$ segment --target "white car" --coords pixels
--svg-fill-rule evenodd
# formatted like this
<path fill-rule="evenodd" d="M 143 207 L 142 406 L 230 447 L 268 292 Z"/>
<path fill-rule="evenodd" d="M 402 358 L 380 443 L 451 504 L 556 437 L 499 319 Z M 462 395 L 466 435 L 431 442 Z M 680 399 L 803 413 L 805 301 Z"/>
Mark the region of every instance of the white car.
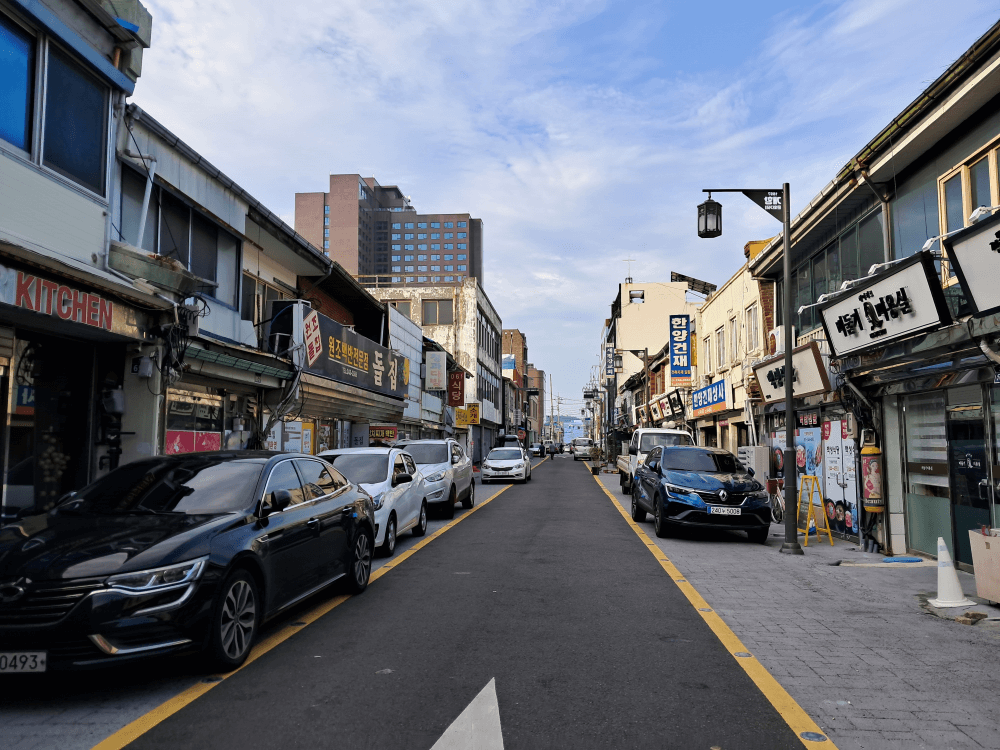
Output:
<path fill-rule="evenodd" d="M 375 545 L 384 556 L 392 556 L 399 534 L 411 529 L 414 536 L 423 536 L 427 531 L 428 503 L 426 483 L 412 456 L 398 448 L 351 448 L 325 451 L 319 455 L 330 462 L 351 482 L 358 485 L 372 496 L 375 512 Z"/>
<path fill-rule="evenodd" d="M 396 443 L 395 447 L 403 450 L 412 456 L 425 479 L 427 503 L 443 511 L 443 515 L 448 518 L 454 517 L 454 503 L 461 501 L 464 508 L 472 508 L 475 501 L 475 485 L 472 461 L 457 441 L 450 439 L 428 439 Z"/>
<path fill-rule="evenodd" d="M 481 464 L 481 478 L 483 485 L 495 480 L 508 480 L 513 479 L 519 483 L 523 483 L 531 479 L 531 461 L 520 447 L 501 447 L 492 449 Z"/>

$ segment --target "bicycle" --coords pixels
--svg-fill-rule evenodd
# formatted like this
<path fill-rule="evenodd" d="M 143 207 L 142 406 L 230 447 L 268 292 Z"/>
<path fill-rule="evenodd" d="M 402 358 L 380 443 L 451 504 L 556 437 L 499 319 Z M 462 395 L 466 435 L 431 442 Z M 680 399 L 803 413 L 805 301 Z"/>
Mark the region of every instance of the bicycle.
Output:
<path fill-rule="evenodd" d="M 769 497 L 769 503 L 771 510 L 771 515 L 774 523 L 781 524 L 783 520 L 785 508 L 784 491 L 784 480 L 778 479 L 767 479 L 767 490 Z"/>

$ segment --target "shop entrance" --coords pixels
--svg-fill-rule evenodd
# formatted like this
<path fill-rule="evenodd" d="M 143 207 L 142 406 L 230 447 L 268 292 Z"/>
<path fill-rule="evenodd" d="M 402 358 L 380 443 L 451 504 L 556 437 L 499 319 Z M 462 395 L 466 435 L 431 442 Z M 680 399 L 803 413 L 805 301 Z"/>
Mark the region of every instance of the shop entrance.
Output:
<path fill-rule="evenodd" d="M 968 531 L 990 523 L 990 494 L 989 464 L 987 451 L 982 389 L 979 385 L 950 389 L 948 393 L 946 415 L 947 434 L 949 447 L 949 473 L 954 548 L 957 561 L 971 565 L 972 561 Z"/>
<path fill-rule="evenodd" d="M 65 493 L 83 486 L 88 480 L 92 446 L 94 347 L 71 340 L 19 332 L 16 347 L 16 359 L 10 382 L 9 434 L 4 515 L 8 517 L 27 511 L 43 511 L 53 506 Z"/>

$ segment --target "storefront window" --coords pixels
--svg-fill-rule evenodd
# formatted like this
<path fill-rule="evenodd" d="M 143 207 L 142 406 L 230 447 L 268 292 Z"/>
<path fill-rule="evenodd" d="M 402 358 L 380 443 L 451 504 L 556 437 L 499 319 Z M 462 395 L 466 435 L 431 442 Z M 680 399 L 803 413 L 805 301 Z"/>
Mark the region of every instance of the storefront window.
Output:
<path fill-rule="evenodd" d="M 933 555 L 937 555 L 937 538 L 942 537 L 950 542 L 952 535 L 947 452 L 948 448 L 945 415 L 945 398 L 942 392 L 905 396 L 904 403 L 907 490 L 906 501 L 908 543 L 911 548 Z"/>

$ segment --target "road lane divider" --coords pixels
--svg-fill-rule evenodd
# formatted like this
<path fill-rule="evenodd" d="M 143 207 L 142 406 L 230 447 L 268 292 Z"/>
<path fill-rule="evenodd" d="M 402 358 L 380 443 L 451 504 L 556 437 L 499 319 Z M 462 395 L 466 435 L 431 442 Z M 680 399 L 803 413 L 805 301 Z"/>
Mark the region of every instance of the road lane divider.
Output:
<path fill-rule="evenodd" d="M 631 517 L 613 494 L 601 482 L 598 475 L 592 475 L 599 487 L 648 549 L 720 641 L 755 684 L 802 743 L 809 748 L 823 748 L 827 750 L 836 750 L 835 744 L 757 658 L 746 647 L 735 633 L 715 611 L 661 549 Z"/>
<path fill-rule="evenodd" d="M 286 624 L 267 636 L 255 645 L 244 664 L 231 672 L 208 676 L 123 727 L 94 746 L 92 750 L 120 750 L 136 739 L 208 692 L 299 632 L 351 598 L 353 595 L 338 595 L 327 600 L 296 618 L 294 622 Z M 434 532 L 370 574 L 369 585 L 373 583 L 459 523 L 487 505 L 513 486 L 508 485 Z M 544 458 L 536 466 L 549 459 Z"/>

